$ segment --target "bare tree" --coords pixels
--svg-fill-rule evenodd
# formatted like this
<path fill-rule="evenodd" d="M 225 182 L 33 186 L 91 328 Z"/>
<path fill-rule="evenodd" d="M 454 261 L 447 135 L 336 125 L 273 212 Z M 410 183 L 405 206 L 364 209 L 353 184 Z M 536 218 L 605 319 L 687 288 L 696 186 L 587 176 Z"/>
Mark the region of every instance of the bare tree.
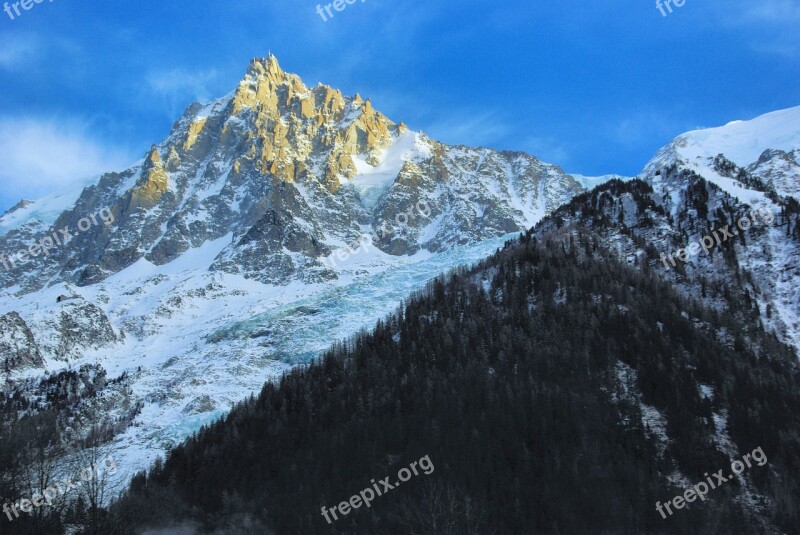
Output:
<path fill-rule="evenodd" d="M 418 498 L 409 498 L 400 503 L 401 511 L 398 517 L 399 522 L 413 535 L 475 535 L 489 533 L 485 527 L 483 511 L 477 505 L 474 500 L 454 488 L 439 481 L 431 483 L 426 483 Z"/>
<path fill-rule="evenodd" d="M 86 528 L 86 533 L 97 535 L 104 532 L 107 517 L 107 513 L 104 508 L 112 498 L 116 497 L 121 487 L 120 479 L 114 477 L 118 468 L 112 455 L 107 453 L 107 449 L 102 447 L 104 442 L 102 431 L 98 428 L 93 428 L 71 456 L 72 476 L 75 487 L 75 495 L 72 499 L 76 504 L 77 515 Z"/>
<path fill-rule="evenodd" d="M 24 525 L 35 533 L 41 533 L 52 531 L 59 525 L 65 502 L 56 490 L 57 486 L 58 468 L 56 460 L 62 449 L 54 437 L 52 430 L 55 425 L 55 414 L 49 411 L 43 411 L 37 415 L 25 418 L 7 427 L 8 435 L 2 437 L 0 449 L 4 451 L 2 456 L 3 480 L 3 498 L 4 511 L 9 521 Z"/>

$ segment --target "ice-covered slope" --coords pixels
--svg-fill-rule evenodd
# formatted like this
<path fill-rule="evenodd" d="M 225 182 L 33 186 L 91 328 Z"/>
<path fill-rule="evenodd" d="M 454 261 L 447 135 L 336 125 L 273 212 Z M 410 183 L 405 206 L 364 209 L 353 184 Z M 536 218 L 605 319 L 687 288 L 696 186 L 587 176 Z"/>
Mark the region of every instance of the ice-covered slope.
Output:
<path fill-rule="evenodd" d="M 293 366 L 305 363 L 338 340 L 343 339 L 390 313 L 404 299 L 446 268 L 478 261 L 503 246 L 504 237 L 435 254 L 420 252 L 413 256 L 395 258 L 374 248 L 358 252 L 337 266 L 338 280 L 314 284 L 295 282 L 285 286 L 269 285 L 237 275 L 211 272 L 204 268 L 225 242 L 210 243 L 169 264 L 157 267 L 145 260 L 95 285 L 80 287 L 62 284 L 0 304 L 0 319 L 10 310 L 19 310 L 40 343 L 51 337 L 59 338 L 63 331 L 49 318 L 60 318 L 65 305 L 96 303 L 110 323 L 126 334 L 118 339 L 97 339 L 64 362 L 52 348 L 44 352 L 43 364 L 14 373 L 15 381 L 68 368 L 77 370 L 86 365 L 106 372 L 109 379 L 124 379 L 102 390 L 108 400 L 100 410 L 91 405 L 92 400 L 81 401 L 78 412 L 97 424 L 110 426 L 135 408 L 132 425 L 108 444 L 124 478 L 147 466 L 202 425 L 224 414 L 235 404 Z M 58 304 L 56 298 L 65 293 L 70 299 Z M 76 423 L 76 432 L 84 430 Z"/>

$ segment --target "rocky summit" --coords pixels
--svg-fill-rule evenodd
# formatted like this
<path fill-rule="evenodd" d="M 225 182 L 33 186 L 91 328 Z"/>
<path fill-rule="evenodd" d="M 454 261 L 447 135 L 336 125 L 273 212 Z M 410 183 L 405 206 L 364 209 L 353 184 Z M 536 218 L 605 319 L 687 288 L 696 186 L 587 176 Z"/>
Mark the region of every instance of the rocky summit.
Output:
<path fill-rule="evenodd" d="M 191 104 L 163 142 L 153 146 L 139 163 L 120 173 L 108 173 L 88 187 L 52 221 L 37 218 L 37 203 L 22 203 L 2 218 L 21 221 L 0 238 L 0 250 L 10 253 L 30 245 L 50 228 L 76 228 L 79 219 L 105 206 L 113 209 L 115 225 L 95 227 L 75 237 L 70 247 L 63 247 L 33 262 L 0 272 L 0 284 L 14 293 L 25 293 L 62 280 L 82 287 L 99 282 L 143 259 L 155 265 L 165 265 L 209 241 L 224 239 L 225 244 L 207 268 L 277 285 L 296 280 L 312 282 L 334 279 L 338 276 L 322 259 L 381 228 L 374 246 L 391 255 L 408 255 L 423 250 L 435 252 L 528 228 L 547 213 L 583 189 L 581 184 L 558 168 L 526 154 L 444 145 L 387 118 L 360 96 L 347 97 L 325 84 L 309 89 L 298 76 L 284 72 L 274 56 L 253 59 L 235 91 L 208 104 Z M 424 201 L 427 217 L 397 217 L 415 212 L 414 207 Z"/>

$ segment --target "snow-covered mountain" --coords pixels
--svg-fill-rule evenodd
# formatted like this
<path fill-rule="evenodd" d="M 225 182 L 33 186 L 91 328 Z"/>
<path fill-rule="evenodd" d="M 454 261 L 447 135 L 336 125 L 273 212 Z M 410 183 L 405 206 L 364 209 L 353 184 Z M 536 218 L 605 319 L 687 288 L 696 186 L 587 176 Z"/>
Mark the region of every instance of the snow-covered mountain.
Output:
<path fill-rule="evenodd" d="M 765 186 L 783 197 L 792 196 L 797 198 L 800 191 L 798 159 L 800 147 L 800 106 L 766 114 L 748 121 L 734 121 L 721 127 L 689 132 L 678 137 L 660 151 L 646 167 L 642 175 L 651 176 L 659 169 L 671 164 L 675 164 L 698 173 L 727 191 L 742 193 L 733 177 L 721 175 L 714 162 L 715 158 L 721 155 L 739 169 L 743 169 L 762 180 Z"/>
<path fill-rule="evenodd" d="M 50 229 L 77 228 L 81 219 L 106 206 L 112 210 L 114 225 L 95 225 L 74 235 L 69 247 L 56 247 L 45 257 L 16 262 L 0 275 L 0 284 L 17 295 L 63 280 L 84 287 L 127 269 L 142 259 L 160 267 L 211 241 L 224 240 L 209 269 L 269 283 L 334 280 L 337 276 L 323 261 L 337 249 L 356 243 L 365 231 L 378 232 L 377 247 L 392 255 L 413 254 L 421 250 L 439 251 L 524 229 L 582 189 L 579 183 L 556 167 L 524 154 L 444 145 L 387 118 L 359 96 L 347 97 L 327 86 L 306 87 L 299 77 L 284 72 L 274 57 L 254 60 L 236 90 L 208 105 L 192 104 L 162 143 L 153 146 L 143 160 L 124 172 L 107 174 L 85 189 L 73 204 L 71 195 L 64 195 L 60 211 L 40 203 L 23 203 L 2 217 L 0 248 L 8 252 L 25 248 Z"/>
<path fill-rule="evenodd" d="M 335 341 L 370 325 L 444 269 L 484 257 L 502 244 L 504 236 L 526 229 L 585 188 L 570 175 L 527 154 L 442 144 L 385 117 L 359 96 L 347 97 L 327 86 L 306 87 L 299 77 L 284 72 L 274 57 L 253 60 L 235 91 L 206 105 L 192 104 L 166 138 L 129 169 L 97 177 L 78 190 L 20 203 L 0 218 L 0 285 L 4 294 L 0 307 L 0 357 L 4 358 L 5 391 L 48 405 L 40 379 L 47 374 L 47 384 L 75 388 L 57 375 L 66 367 L 78 371 L 79 397 L 59 425 L 79 435 L 96 423 L 110 430 L 121 474 L 131 474 L 291 366 L 305 362 Z"/>
<path fill-rule="evenodd" d="M 800 181 L 800 171 L 793 164 L 800 145 L 800 107 L 721 127 L 684 134 L 659 151 L 635 181 L 614 180 L 579 196 L 544 219 L 533 231 L 538 240 L 577 243 L 577 235 L 590 236 L 593 245 L 584 252 L 599 259 L 608 252 L 647 275 L 655 274 L 686 298 L 708 307 L 737 328 L 715 328 L 689 311 L 681 312 L 695 330 L 709 335 L 732 350 L 753 356 L 760 367 L 782 366 L 772 353 L 778 350 L 757 342 L 760 326 L 800 354 L 800 205 L 794 196 Z M 623 421 L 623 425 L 641 426 L 656 442 L 658 459 L 668 467 L 675 453 L 669 450 L 681 434 L 691 434 L 667 413 L 643 401 L 643 386 L 632 367 L 618 363 L 616 380 L 607 388 L 621 392 L 619 400 L 640 407 L 639 421 Z M 684 366 L 692 376 L 688 383 L 709 404 L 713 446 L 732 461 L 745 453 L 732 437 L 732 430 L 746 426 L 747 410 L 724 396 L 722 385 L 712 387 L 701 379 L 703 363 L 659 362 L 661 367 Z M 784 533 L 771 525 L 769 510 L 777 505 L 742 478 L 738 501 L 743 504 L 746 516 L 761 533 Z M 689 487 L 692 478 L 674 468 L 662 475 L 679 487 Z M 656 384 L 672 399 L 674 384 Z M 613 304 L 626 314 L 625 301 L 614 300 Z M 775 389 L 768 394 L 781 399 L 786 394 Z M 630 316 L 628 321 L 639 324 L 643 318 Z M 569 292 L 573 288 L 560 288 L 556 292 Z M 655 356 L 633 354 L 636 359 Z M 735 379 L 726 375 L 725 381 L 733 384 Z"/>
<path fill-rule="evenodd" d="M 312 485 L 294 485 L 327 495 L 340 493 L 316 488 L 320 466 L 307 467 L 331 447 L 347 451 L 374 442 L 368 430 L 407 429 L 397 418 L 417 419 L 423 411 L 432 433 L 391 433 L 398 452 L 431 436 L 427 451 L 443 445 L 452 462 L 452 441 L 444 432 L 453 413 L 465 447 L 486 447 L 477 426 L 458 424 L 465 400 L 486 400 L 466 422 L 483 422 L 495 443 L 504 429 L 522 461 L 513 464 L 512 472 L 528 470 L 536 458 L 546 466 L 564 459 L 580 463 L 581 456 L 611 447 L 607 462 L 585 461 L 583 470 L 554 470 L 548 493 L 570 472 L 577 480 L 564 488 L 564 496 L 577 491 L 589 465 L 606 467 L 595 480 L 625 478 L 634 464 L 643 461 L 648 469 L 622 487 L 638 496 L 611 502 L 605 509 L 617 512 L 643 495 L 655 480 L 668 486 L 634 505 L 630 532 L 657 532 L 667 525 L 656 513 L 648 522 L 646 511 L 662 496 L 681 495 L 712 465 L 722 467 L 746 456 L 755 443 L 769 452 L 770 464 L 760 473 L 738 474 L 713 503 L 687 507 L 694 515 L 682 527 L 670 517 L 668 530 L 691 533 L 692 527 L 732 525 L 737 533 L 794 533 L 792 465 L 797 457 L 797 352 L 776 338 L 791 342 L 795 314 L 781 276 L 796 280 L 799 211 L 795 200 L 774 190 L 762 176 L 744 169 L 713 149 L 702 158 L 686 159 L 671 148 L 688 142 L 681 138 L 659 154 L 637 181 L 611 180 L 575 197 L 548 216 L 530 232 L 474 268 L 443 279 L 411 303 L 400 317 L 389 318 L 375 330 L 375 338 L 351 343 L 352 354 L 340 349 L 321 366 L 297 373 L 276 388 L 264 388 L 261 398 L 240 406 L 231 417 L 185 445 L 146 486 L 140 480 L 134 511 L 170 503 L 162 515 L 177 521 L 168 509 L 192 510 L 190 503 L 175 507 L 203 481 L 220 481 L 217 495 L 256 495 L 254 510 L 269 509 L 267 496 L 283 497 L 271 507 L 313 532 L 304 511 L 327 498 L 286 498 L 280 490 L 305 478 L 285 456 L 295 455 Z M 612 402 L 608 416 L 580 419 L 592 402 L 573 402 L 588 394 Z M 686 249 L 707 235 L 706 251 L 670 262 L 673 252 Z M 461 471 L 471 478 L 486 455 L 469 453 Z M 329 317 L 318 301 L 303 308 L 325 326 Z M 607 432 L 628 434 L 591 441 L 589 420 Z M 552 447 L 559 435 L 578 445 L 572 454 L 560 456 L 564 447 Z M 263 473 L 273 487 L 254 491 L 251 473 Z M 487 385 L 452 379 L 457 367 Z M 243 321 L 233 332 L 259 334 L 258 326 Z M 491 417 L 484 417 L 496 398 L 508 403 Z M 364 517 L 365 534 L 387 524 Z M 556 525 L 548 513 L 541 525 L 524 523 L 545 531 Z M 451 406 L 458 410 L 437 421 L 436 408 Z M 542 419 L 538 433 L 520 429 L 536 418 Z M 560 419 L 574 425 L 567 434 L 554 432 Z M 260 454 L 275 444 L 282 448 L 280 458 Z M 509 515 L 505 500 L 497 505 L 499 523 Z M 497 463 L 485 463 L 484 475 L 496 475 Z M 398 367 L 391 358 L 408 354 L 409 363 Z M 243 461 L 238 455 L 245 444 L 253 454 Z M 503 392 L 523 392 L 524 400 L 510 399 Z M 303 448 L 309 444 L 323 444 L 316 455 Z M 207 502 L 206 492 L 193 494 L 197 504 Z M 514 330 L 514 325 L 525 325 L 535 336 Z M 449 391 L 451 403 L 440 403 L 440 393 Z M 521 407 L 534 411 L 528 418 L 514 411 Z M 558 391 L 569 393 L 561 402 L 552 402 Z M 592 383 L 581 382 L 579 370 L 592 377 Z M 414 378 L 425 367 L 436 372 Z M 767 138 L 757 152 L 776 142 Z M 563 412 L 583 406 L 567 419 Z M 382 463 L 385 455 L 378 452 L 374 464 Z M 556 528 L 570 533 L 564 520 Z M 285 511 L 300 502 L 297 513 Z M 537 391 L 543 400 L 527 397 Z M 644 439 L 636 448 L 634 435 Z M 470 495 L 464 488 L 453 494 Z"/>
<path fill-rule="evenodd" d="M 290 367 L 307 361 L 334 342 L 370 325 L 443 270 L 483 258 L 502 245 L 505 237 L 532 226 L 584 191 L 606 180 L 566 174 L 558 167 L 522 153 L 444 145 L 387 118 L 360 96 L 348 97 L 323 84 L 309 89 L 297 76 L 285 73 L 273 56 L 253 60 L 238 88 L 221 99 L 188 107 L 167 138 L 126 171 L 93 178 L 81 189 L 21 203 L 0 217 L 0 292 L 0 351 L 6 383 L 0 388 L 46 407 L 53 388 L 78 389 L 75 405 L 62 415 L 60 425 L 78 436 L 95 423 L 106 428 L 121 476 L 130 475 Z M 717 297 L 731 280 L 744 281 L 734 290 L 751 292 L 766 322 L 783 338 L 800 348 L 797 208 L 799 132 L 798 108 L 715 129 L 688 133 L 661 150 L 640 175 L 653 191 L 642 195 L 595 193 L 593 199 L 613 224 L 603 228 L 609 244 L 633 263 L 654 251 L 667 253 L 682 248 L 754 207 L 768 207 L 777 214 L 773 226 L 752 229 L 743 240 L 672 271 L 650 258 L 650 263 L 687 291 L 703 295 L 711 283 Z M 57 242 L 44 254 L 19 259 L 18 252 L 50 236 Z M 558 222 L 580 216 L 560 209 Z M 65 368 L 75 370 L 77 379 L 61 380 Z"/>
<path fill-rule="evenodd" d="M 748 121 L 736 121 L 722 127 L 690 132 L 677 138 L 659 152 L 639 176 L 654 188 L 654 200 L 669 214 L 672 240 L 669 252 L 686 247 L 728 224 L 733 237 L 726 241 L 737 264 L 725 263 L 720 256 L 701 254 L 685 265 L 688 273 L 698 272 L 729 285 L 728 275 L 737 279 L 746 272 L 764 312 L 764 323 L 773 324 L 780 337 L 800 350 L 800 230 L 798 226 L 800 174 L 797 158 L 800 153 L 800 106 L 767 114 Z M 774 214 L 774 221 L 770 222 L 749 216 L 754 209 Z"/>

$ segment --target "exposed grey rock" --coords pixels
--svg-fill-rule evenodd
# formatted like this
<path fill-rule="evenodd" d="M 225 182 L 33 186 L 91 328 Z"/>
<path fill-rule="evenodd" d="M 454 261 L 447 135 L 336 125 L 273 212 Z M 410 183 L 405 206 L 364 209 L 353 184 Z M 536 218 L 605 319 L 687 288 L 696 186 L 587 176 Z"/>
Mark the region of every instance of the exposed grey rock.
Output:
<path fill-rule="evenodd" d="M 775 191 L 782 196 L 790 196 L 800 200 L 800 182 L 797 178 L 800 174 L 800 149 L 789 152 L 775 149 L 769 149 L 764 151 L 757 161 L 747 166 L 747 171 L 754 175 L 758 176 L 763 180 Z"/>
<path fill-rule="evenodd" d="M 3 366 L 3 373 L 31 367 L 39 367 L 43 364 L 41 352 L 35 341 L 33 334 L 28 326 L 16 311 L 0 316 L 0 362 Z"/>
<path fill-rule="evenodd" d="M 122 339 L 122 335 L 117 335 L 107 316 L 99 307 L 80 298 L 59 302 L 58 306 L 47 311 L 43 316 L 32 323 L 35 327 L 41 350 L 47 356 L 55 360 L 67 360 L 83 355 L 87 350 L 107 347 L 116 343 Z"/>

